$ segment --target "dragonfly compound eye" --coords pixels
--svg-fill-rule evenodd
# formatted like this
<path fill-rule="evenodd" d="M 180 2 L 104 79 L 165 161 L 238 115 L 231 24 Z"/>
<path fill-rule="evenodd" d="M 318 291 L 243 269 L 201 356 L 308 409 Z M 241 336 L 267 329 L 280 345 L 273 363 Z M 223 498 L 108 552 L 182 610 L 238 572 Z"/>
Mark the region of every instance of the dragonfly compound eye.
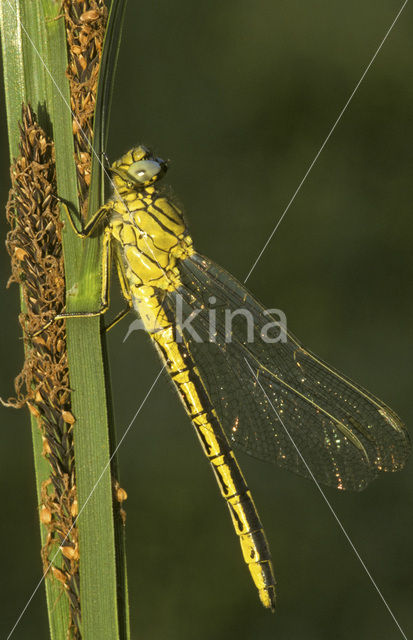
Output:
<path fill-rule="evenodd" d="M 150 184 L 161 177 L 165 171 L 165 167 L 164 163 L 157 160 L 141 160 L 132 164 L 131 165 L 128 170 L 128 175 L 132 177 L 136 183 L 144 185 Z"/>

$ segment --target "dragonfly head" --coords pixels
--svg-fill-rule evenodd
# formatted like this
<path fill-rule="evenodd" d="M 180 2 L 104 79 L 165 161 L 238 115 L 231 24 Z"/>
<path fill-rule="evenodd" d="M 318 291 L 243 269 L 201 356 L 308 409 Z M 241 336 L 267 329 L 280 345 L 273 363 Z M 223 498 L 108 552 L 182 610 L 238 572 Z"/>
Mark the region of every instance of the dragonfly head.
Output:
<path fill-rule="evenodd" d="M 155 156 L 149 149 L 142 145 L 132 149 L 119 159 L 112 164 L 111 171 L 116 188 L 121 192 L 126 192 L 132 189 L 143 189 L 151 185 L 162 177 L 165 173 L 167 169 L 167 163 L 161 158 Z"/>

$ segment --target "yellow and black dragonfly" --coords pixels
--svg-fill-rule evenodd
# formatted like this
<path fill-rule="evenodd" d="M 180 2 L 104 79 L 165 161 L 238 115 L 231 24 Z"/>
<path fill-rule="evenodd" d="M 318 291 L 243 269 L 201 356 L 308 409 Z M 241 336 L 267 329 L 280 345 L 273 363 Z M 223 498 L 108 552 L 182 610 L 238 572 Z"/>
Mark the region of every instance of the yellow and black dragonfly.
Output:
<path fill-rule="evenodd" d="M 403 469 L 410 449 L 408 433 L 397 415 L 381 401 L 311 353 L 254 299 L 242 284 L 207 258 L 196 253 L 181 211 L 157 184 L 168 166 L 143 145 L 130 150 L 110 167 L 115 192 L 80 232 L 68 209 L 64 207 L 77 234 L 86 239 L 101 225 L 103 241 L 102 303 L 98 313 L 103 313 L 108 307 L 108 276 L 113 255 L 124 297 L 150 335 L 178 392 L 213 470 L 223 497 L 227 503 L 243 554 L 264 607 L 275 609 L 275 581 L 266 537 L 249 489 L 232 451 L 233 447 L 338 489 L 361 490 L 381 472 Z M 269 326 L 281 328 L 276 337 L 269 335 Z"/>

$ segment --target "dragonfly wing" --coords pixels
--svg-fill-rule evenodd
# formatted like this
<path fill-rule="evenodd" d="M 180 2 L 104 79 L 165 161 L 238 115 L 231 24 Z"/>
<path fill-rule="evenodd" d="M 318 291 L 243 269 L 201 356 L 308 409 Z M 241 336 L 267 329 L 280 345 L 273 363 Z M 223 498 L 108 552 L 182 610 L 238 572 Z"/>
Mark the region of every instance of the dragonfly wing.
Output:
<path fill-rule="evenodd" d="M 386 405 L 303 347 L 295 337 L 288 333 L 285 342 L 265 342 L 261 333 L 271 320 L 263 308 L 234 277 L 205 257 L 195 254 L 180 264 L 182 288 L 168 294 L 164 302 L 178 317 L 184 340 L 193 357 L 216 412 L 233 446 L 261 459 L 272 462 L 305 476 L 313 475 L 320 482 L 343 489 L 361 490 L 381 471 L 395 471 L 403 467 L 410 449 L 408 434 L 401 421 Z M 228 333 L 228 314 L 234 314 L 231 325 L 232 331 Z M 247 331 L 247 315 L 252 318 L 249 335 Z M 193 311 L 193 321 L 185 322 Z"/>

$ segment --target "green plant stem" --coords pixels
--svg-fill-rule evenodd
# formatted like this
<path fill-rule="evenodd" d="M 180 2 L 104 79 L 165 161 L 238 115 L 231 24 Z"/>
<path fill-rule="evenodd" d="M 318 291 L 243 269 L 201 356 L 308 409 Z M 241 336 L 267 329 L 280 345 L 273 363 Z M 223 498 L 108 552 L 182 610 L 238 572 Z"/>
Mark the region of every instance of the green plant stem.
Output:
<path fill-rule="evenodd" d="M 107 395 L 101 345 L 101 318 L 67 319 L 66 326 L 70 384 L 72 391 L 72 409 L 76 419 L 74 430 L 76 482 L 79 507 L 78 527 L 80 559 L 80 594 L 83 640 L 113 640 L 129 637 L 123 542 L 116 549 L 113 511 Z M 0 6 L 7 114 L 11 160 L 18 155 L 19 132 L 18 127 L 23 102 L 30 102 L 38 115 L 40 125 L 53 135 L 55 146 L 58 195 L 78 207 L 76 170 L 74 159 L 69 87 L 65 72 L 67 65 L 65 28 L 63 18 L 59 17 L 60 5 L 53 0 L 44 0 L 40 3 L 29 0 L 9 0 L 3 0 Z M 98 308 L 101 274 L 99 237 L 83 244 L 66 224 L 63 235 L 66 288 L 68 295 L 68 309 L 84 311 Z M 68 602 L 62 595 L 62 586 L 46 578 L 49 621 L 52 639 L 67 640 Z M 49 467 L 43 456 L 41 435 L 36 422 L 32 421 L 33 444 L 36 470 L 36 482 L 39 502 L 42 482 L 48 477 Z M 92 207 L 102 203 L 102 176 L 95 170 L 90 191 Z M 46 531 L 41 524 L 42 543 Z M 100 134 L 94 139 L 103 140 L 105 136 Z M 120 36 L 118 28 L 112 38 Z"/>

